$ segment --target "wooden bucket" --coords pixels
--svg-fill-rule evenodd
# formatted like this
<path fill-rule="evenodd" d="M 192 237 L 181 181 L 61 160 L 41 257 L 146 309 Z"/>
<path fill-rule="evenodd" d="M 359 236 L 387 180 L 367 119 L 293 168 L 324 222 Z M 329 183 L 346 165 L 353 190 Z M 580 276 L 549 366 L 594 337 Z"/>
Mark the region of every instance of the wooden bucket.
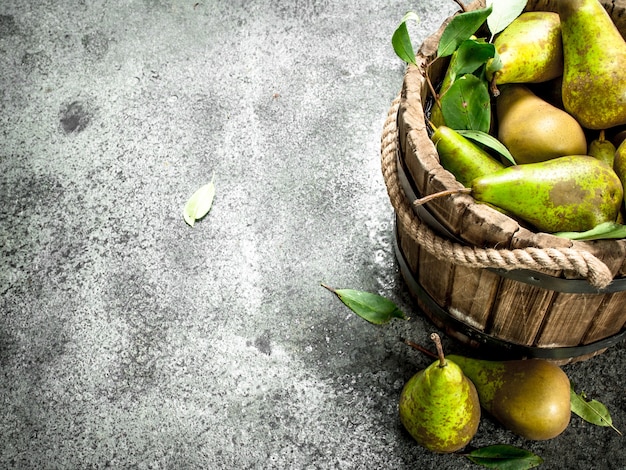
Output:
<path fill-rule="evenodd" d="M 447 59 L 439 59 L 427 67 L 435 59 L 438 41 L 449 19 L 425 41 L 418 52 L 417 65 L 407 66 L 401 93 L 391 106 L 382 137 L 382 171 L 396 216 L 395 238 L 397 259 L 403 276 L 419 307 L 432 322 L 451 336 L 497 358 L 544 358 L 560 364 L 587 359 L 626 338 L 626 240 L 609 240 L 577 242 L 529 230 L 515 220 L 464 194 L 440 198 L 418 207 L 413 204 L 415 198 L 462 186 L 440 163 L 424 122 L 431 93 L 425 77 L 428 72 L 433 85 L 441 81 L 447 66 Z M 626 24 L 618 22 L 626 9 L 626 0 L 606 1 L 611 15 L 622 32 L 626 32 Z M 529 0 L 527 10 L 556 11 L 554 0 Z M 484 7 L 484 0 L 478 0 L 470 8 Z"/>

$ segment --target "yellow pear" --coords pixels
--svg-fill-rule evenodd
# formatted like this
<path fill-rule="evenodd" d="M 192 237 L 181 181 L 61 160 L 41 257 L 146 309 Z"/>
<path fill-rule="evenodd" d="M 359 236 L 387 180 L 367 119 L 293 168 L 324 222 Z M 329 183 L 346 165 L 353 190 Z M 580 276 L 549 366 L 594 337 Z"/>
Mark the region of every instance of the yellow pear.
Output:
<path fill-rule="evenodd" d="M 498 138 L 509 150 L 518 164 L 534 163 L 568 155 L 578 155 L 587 153 L 587 143 L 583 129 L 573 117 L 564 111 L 543 100 L 536 95 L 527 87 L 521 84 L 511 84 L 502 87 L 496 102 L 498 122 Z"/>
<path fill-rule="evenodd" d="M 502 63 L 502 68 L 494 74 L 496 84 L 517 83 L 535 83 L 547 81 L 560 76 L 563 71 L 563 56 L 559 16 L 557 13 L 541 11 L 523 13 L 498 35 L 494 41 L 494 45 Z M 493 77 L 487 76 L 490 81 Z"/>

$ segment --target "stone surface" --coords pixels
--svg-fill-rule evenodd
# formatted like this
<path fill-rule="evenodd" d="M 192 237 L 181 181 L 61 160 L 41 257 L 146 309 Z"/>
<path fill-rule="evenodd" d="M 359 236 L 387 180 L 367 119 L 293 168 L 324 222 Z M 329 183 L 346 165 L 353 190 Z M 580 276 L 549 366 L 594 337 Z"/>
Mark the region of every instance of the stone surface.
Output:
<path fill-rule="evenodd" d="M 32 2 L 5 0 L 0 4 L 0 385 L 0 468 L 32 469 L 117 468 L 339 468 L 343 469 L 476 468 L 463 457 L 432 455 L 416 445 L 398 423 L 397 398 L 406 379 L 431 362 L 399 342 L 401 336 L 426 344 L 433 328 L 418 312 L 399 274 L 392 245 L 393 215 L 379 167 L 379 140 L 387 109 L 401 86 L 404 68 L 390 46 L 390 36 L 407 9 L 413 8 L 422 20 L 412 32 L 418 44 L 457 8 L 453 1 L 423 0 L 409 7 L 403 2 L 299 0 L 205 2 L 151 0 L 93 2 L 63 0 Z M 610 429 L 594 427 L 573 416 L 571 427 L 559 438 L 546 442 L 524 442 L 484 418 L 472 446 L 507 443 L 530 449 L 545 458 L 545 468 L 624 468 L 623 440 Z M 580 389 L 609 406 L 617 426 L 626 430 L 625 347 L 619 344 L 603 355 L 565 368 Z M 349 312 L 321 283 L 376 292 L 395 300 L 413 319 L 376 328 Z M 217 192 L 211 213 L 190 229 L 180 215 L 188 197 L 214 174 Z M 444 343 L 449 352 L 464 352 L 463 347 L 446 337 Z"/>

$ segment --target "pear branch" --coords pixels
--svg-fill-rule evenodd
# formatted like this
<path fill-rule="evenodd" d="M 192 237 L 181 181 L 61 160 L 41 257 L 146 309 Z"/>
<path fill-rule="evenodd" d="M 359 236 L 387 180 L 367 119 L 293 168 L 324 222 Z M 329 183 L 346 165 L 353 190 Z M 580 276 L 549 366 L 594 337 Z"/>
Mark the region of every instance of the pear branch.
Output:
<path fill-rule="evenodd" d="M 455 0 L 455 3 L 457 3 L 463 12 L 467 12 L 467 9 L 465 5 L 459 0 Z"/>
<path fill-rule="evenodd" d="M 432 61 L 427 64 L 424 72 L 424 76 L 427 84 L 432 95 L 434 100 L 434 105 L 441 109 L 441 105 L 440 96 L 436 91 L 431 80 L 429 72 L 431 66 L 439 57 L 435 56 Z"/>
<path fill-rule="evenodd" d="M 407 339 L 403 339 L 402 341 L 409 346 L 419 351 L 429 357 L 436 359 L 438 358 L 438 356 L 422 346 Z"/>

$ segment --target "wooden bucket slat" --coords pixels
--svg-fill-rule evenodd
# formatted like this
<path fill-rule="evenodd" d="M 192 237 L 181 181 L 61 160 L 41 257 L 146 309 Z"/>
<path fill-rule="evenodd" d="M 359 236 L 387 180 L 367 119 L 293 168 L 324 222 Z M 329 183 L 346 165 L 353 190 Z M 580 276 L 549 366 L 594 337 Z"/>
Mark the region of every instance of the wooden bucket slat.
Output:
<path fill-rule="evenodd" d="M 556 295 L 542 326 L 542 330 L 537 339 L 537 344 L 548 346 L 552 345 L 559 346 L 575 346 L 583 343 L 585 335 L 593 320 L 593 315 L 579 315 L 575 313 L 581 311 L 595 312 L 600 308 L 606 295 L 590 294 L 576 294 L 560 293 Z"/>
<path fill-rule="evenodd" d="M 417 272 L 421 253 L 420 245 L 415 243 L 408 233 L 406 228 L 401 223 L 397 223 L 396 227 L 399 246 L 403 253 L 409 267 L 412 272 Z"/>
<path fill-rule="evenodd" d="M 467 323 L 481 332 L 486 330 L 492 310 L 498 296 L 501 277 L 497 274 L 487 270 L 456 266 L 453 287 L 449 294 L 449 303 L 448 308 L 452 316 Z"/>
<path fill-rule="evenodd" d="M 499 295 L 494 312 L 496 313 L 492 318 L 491 333 L 502 339 L 524 345 L 534 345 L 536 336 L 543 321 L 544 315 L 548 311 L 555 293 L 547 290 L 541 289 L 509 279 L 504 279 L 500 285 Z"/>
<path fill-rule="evenodd" d="M 447 292 L 451 286 L 455 266 L 451 263 L 439 261 L 432 255 L 424 250 L 422 250 L 417 271 L 418 275 L 418 282 L 431 298 L 440 305 L 446 305 Z"/>
<path fill-rule="evenodd" d="M 583 344 L 588 344 L 603 339 L 612 335 L 616 332 L 626 328 L 626 291 L 622 291 L 605 297 L 606 304 L 601 312 L 596 312 L 591 325 L 583 340 Z"/>

